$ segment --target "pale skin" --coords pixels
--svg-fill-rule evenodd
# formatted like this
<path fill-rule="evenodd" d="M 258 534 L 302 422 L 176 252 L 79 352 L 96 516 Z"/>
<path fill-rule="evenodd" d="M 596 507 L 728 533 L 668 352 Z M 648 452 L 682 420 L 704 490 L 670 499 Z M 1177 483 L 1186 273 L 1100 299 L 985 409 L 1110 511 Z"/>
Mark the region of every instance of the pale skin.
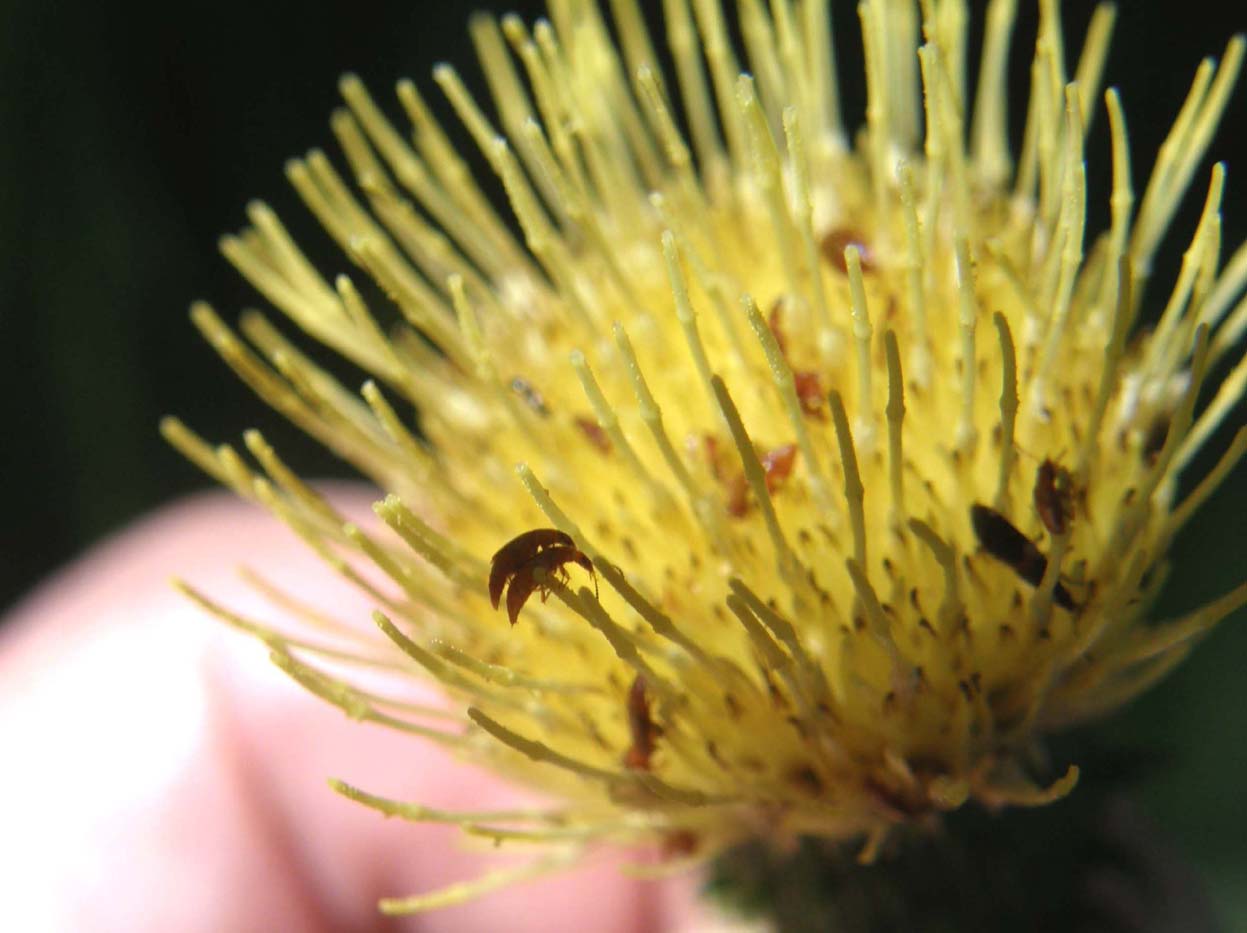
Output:
<path fill-rule="evenodd" d="M 323 567 L 297 539 L 261 510 L 213 492 L 173 505 L 109 539 L 31 593 L 0 627 L 0 928 L 28 931 L 415 930 L 442 931 L 702 931 L 736 929 L 695 904 L 696 877 L 655 883 L 630 880 L 605 853 L 578 870 L 498 892 L 468 904 L 397 921 L 376 913 L 377 898 L 429 891 L 500 866 L 497 853 L 466 851 L 453 829 L 392 821 L 336 795 L 325 782 L 332 775 L 374 792 L 450 809 L 497 808 L 525 799 L 521 792 L 412 738 L 351 720 L 286 679 L 268 660 L 263 647 L 208 617 L 170 587 L 175 573 L 242 613 L 276 623 L 283 615 L 238 578 L 240 563 L 262 569 L 267 579 L 345 617 L 368 618 L 368 602 Z M 334 499 L 344 510 L 366 515 L 367 499 L 358 489 L 334 489 Z"/>

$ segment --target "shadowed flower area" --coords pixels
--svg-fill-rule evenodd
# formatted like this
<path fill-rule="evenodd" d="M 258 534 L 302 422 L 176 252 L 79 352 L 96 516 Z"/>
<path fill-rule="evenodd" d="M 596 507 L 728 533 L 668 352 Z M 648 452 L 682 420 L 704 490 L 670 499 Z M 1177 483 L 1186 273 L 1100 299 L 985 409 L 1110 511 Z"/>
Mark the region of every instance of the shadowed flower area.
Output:
<path fill-rule="evenodd" d="M 1242 64 L 1243 40 L 1201 65 L 1150 177 L 1135 197 L 1123 99 L 1099 86 L 1115 12 L 1100 7 L 1077 54 L 1063 46 L 1056 2 L 1042 2 L 1022 149 L 1008 148 L 1005 79 L 1016 4 L 989 4 L 977 90 L 966 89 L 966 5 L 864 1 L 866 126 L 852 133 L 842 124 L 827 0 L 744 1 L 733 24 L 716 0 L 667 0 L 664 35 L 650 35 L 635 4 L 558 0 L 536 25 L 479 15 L 470 26 L 494 101 L 487 113 L 448 65 L 433 75 L 507 193 L 508 215 L 490 203 L 410 82 L 397 85 L 411 140 L 349 75 L 331 125 L 356 181 L 355 190 L 319 150 L 288 164 L 288 178 L 357 270 L 329 280 L 310 264 L 265 204 L 250 206 L 251 228 L 223 240 L 223 254 L 291 323 L 372 375 L 358 394 L 338 383 L 257 311 L 243 315 L 238 336 L 205 304 L 191 314 L 206 338 L 257 394 L 384 489 L 376 530 L 346 522 L 253 431 L 245 439 L 254 463 L 168 419 L 165 436 L 210 475 L 271 510 L 376 604 L 375 627 L 270 591 L 292 620 L 279 631 L 238 616 L 187 584 L 191 598 L 265 642 L 283 671 L 351 716 L 401 729 L 545 792 L 545 808 L 445 813 L 335 783 L 340 792 L 390 816 L 459 824 L 470 837 L 539 847 L 533 861 L 442 891 L 381 902 L 390 913 L 429 909 L 574 863 L 600 842 L 655 848 L 639 872 L 674 870 L 748 840 L 851 842 L 867 863 L 891 837 L 973 802 L 990 808 L 1045 805 L 1074 789 L 1078 768 L 1046 760 L 1044 737 L 1116 710 L 1171 670 L 1215 623 L 1247 601 L 1247 583 L 1176 620 L 1150 619 L 1170 543 L 1247 451 L 1247 429 L 1181 499 L 1178 478 L 1244 394 L 1247 248 L 1221 263 L 1222 165 L 1215 166 L 1175 282 L 1150 282 L 1151 261 L 1206 151 Z M 1108 120 L 1112 166 L 1109 230 L 1088 234 L 1084 140 L 1092 119 Z M 447 707 L 424 707 L 405 696 L 414 677 L 441 682 Z M 1136 326 L 1145 294 L 1163 310 L 1153 328 Z M 673 73 L 658 67 L 657 42 L 669 49 Z"/>

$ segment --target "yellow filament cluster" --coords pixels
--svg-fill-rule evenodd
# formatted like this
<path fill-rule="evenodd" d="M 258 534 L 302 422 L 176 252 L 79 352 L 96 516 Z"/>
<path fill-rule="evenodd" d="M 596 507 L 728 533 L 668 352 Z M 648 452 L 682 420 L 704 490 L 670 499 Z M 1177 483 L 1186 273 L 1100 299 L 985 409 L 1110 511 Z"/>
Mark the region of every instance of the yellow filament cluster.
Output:
<path fill-rule="evenodd" d="M 255 466 L 229 446 L 213 448 L 172 418 L 165 436 L 210 475 L 271 510 L 376 603 L 375 628 L 329 617 L 255 581 L 301 623 L 284 632 L 261 627 L 187 588 L 206 608 L 264 641 L 285 673 L 350 715 L 412 732 L 543 789 L 562 803 L 540 810 L 451 814 L 335 786 L 364 805 L 408 819 L 458 823 L 469 835 L 551 848 L 531 865 L 382 907 L 398 912 L 436 907 L 570 863 L 594 842 L 658 841 L 677 864 L 755 835 L 865 839 L 869 859 L 890 829 L 965 803 L 1038 805 L 1068 792 L 1077 777 L 1029 774 L 1026 755 L 1044 734 L 1111 711 L 1168 672 L 1215 622 L 1247 601 L 1247 584 L 1180 620 L 1144 625 L 1171 539 L 1247 451 L 1244 430 L 1186 500 L 1174 503 L 1177 476 L 1247 390 L 1247 360 L 1238 359 L 1206 409 L 1195 405 L 1208 372 L 1240 351 L 1247 320 L 1247 246 L 1220 263 L 1221 165 L 1214 168 L 1203 212 L 1154 331 L 1134 333 L 1154 254 L 1207 148 L 1243 59 L 1242 39 L 1202 66 L 1136 206 L 1122 101 L 1106 92 L 1113 169 L 1110 230 L 1088 241 L 1084 138 L 1098 105 L 1113 8 L 1097 11 L 1070 78 L 1055 0 L 1042 0 L 1024 141 L 1016 155 L 1007 146 L 1004 78 L 1015 0 L 989 3 L 979 87 L 968 106 L 965 0 L 866 0 L 859 6 L 866 61 L 867 121 L 854 146 L 841 122 L 827 0 L 743 0 L 737 50 L 718 0 L 664 0 L 665 35 L 650 36 L 635 0 L 613 1 L 613 27 L 592 0 L 551 0 L 548 21 L 472 20 L 498 126 L 448 65 L 433 75 L 507 193 L 509 217 L 490 204 L 411 82 L 397 87 L 412 132 L 398 131 L 353 76 L 331 121 L 356 187 L 318 150 L 288 164 L 291 184 L 389 307 L 372 309 L 351 277 L 324 280 L 264 204 L 250 206 L 251 228 L 222 242 L 224 255 L 291 322 L 368 373 L 359 394 L 339 384 L 258 312 L 243 316 L 240 337 L 203 304 L 191 316 L 223 358 L 261 397 L 385 489 L 376 529 L 353 526 L 292 472 L 256 431 L 244 436 Z M 513 629 L 488 600 L 490 556 L 517 533 L 557 527 L 593 562 L 601 592 L 572 564 L 567 583 L 544 576 L 551 600 L 530 599 Z M 1050 535 L 1032 501 L 1041 460 L 1068 468 L 1075 490 L 1069 531 Z M 973 505 L 994 509 L 1044 560 L 1025 569 L 971 522 Z M 643 768 L 626 760 L 636 738 L 627 698 L 639 676 L 660 734 Z M 404 700 L 408 674 L 435 678 L 451 698 L 445 710 Z M 666 42 L 675 74 L 663 74 L 654 50 Z"/>

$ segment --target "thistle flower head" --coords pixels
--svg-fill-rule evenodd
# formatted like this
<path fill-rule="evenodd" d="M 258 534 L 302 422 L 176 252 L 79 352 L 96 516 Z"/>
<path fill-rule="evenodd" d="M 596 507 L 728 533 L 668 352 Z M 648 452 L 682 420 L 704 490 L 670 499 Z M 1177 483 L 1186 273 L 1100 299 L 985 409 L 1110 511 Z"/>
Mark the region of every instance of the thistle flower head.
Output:
<path fill-rule="evenodd" d="M 1175 622 L 1148 622 L 1170 541 L 1247 449 L 1241 430 L 1216 467 L 1177 502 L 1175 481 L 1244 392 L 1247 249 L 1221 264 L 1219 164 L 1173 285 L 1149 283 L 1150 264 L 1223 112 L 1244 53 L 1241 38 L 1200 69 L 1140 198 L 1134 195 L 1123 103 L 1099 86 L 1114 12 L 1098 9 L 1071 73 L 1055 3 L 1042 3 L 1022 147 L 1009 151 L 1004 78 L 1015 3 L 990 3 L 977 92 L 966 91 L 965 4 L 865 1 L 859 8 L 865 53 L 866 127 L 851 136 L 840 119 L 827 0 L 739 4 L 740 50 L 717 0 L 667 0 L 663 35 L 649 35 L 634 1 L 613 2 L 614 29 L 591 0 L 559 0 L 535 26 L 480 15 L 470 26 L 494 100 L 491 116 L 447 65 L 433 75 L 505 190 L 510 212 L 501 212 L 472 177 L 411 82 L 397 91 L 414 131 L 410 143 L 351 76 L 331 125 L 357 182 L 355 191 L 320 151 L 288 164 L 289 179 L 354 267 L 330 281 L 309 263 L 267 206 L 250 206 L 251 228 L 222 242 L 224 255 L 294 324 L 371 374 L 358 397 L 301 353 L 261 314 L 244 316 L 241 339 L 203 304 L 192 317 L 226 362 L 266 400 L 385 489 L 375 532 L 345 522 L 252 431 L 245 439 L 261 470 L 168 420 L 166 436 L 211 474 L 273 511 L 375 601 L 381 635 L 307 611 L 322 633 L 266 629 L 189 590 L 198 601 L 264 639 L 289 675 L 352 715 L 418 734 L 547 791 L 557 803 L 538 811 L 449 814 L 337 787 L 383 813 L 460 823 L 468 834 L 549 845 L 527 873 L 563 865 L 597 842 L 657 842 L 672 861 L 705 857 L 747 837 L 805 835 L 860 841 L 868 859 L 891 830 L 976 801 L 989 806 L 1042 804 L 1070 791 L 1078 772 L 1045 774 L 1030 767 L 1042 736 L 1114 710 L 1170 670 L 1214 623 L 1247 600 L 1247 585 Z M 1084 137 L 1096 116 L 1109 122 L 1112 168 L 1110 229 L 1088 236 Z M 462 720 L 426 719 L 400 695 L 408 673 L 440 680 Z M 430 907 L 511 879 L 512 872 L 443 894 L 386 903 L 392 911 Z M 1230 372 L 1206 408 L 1196 406 L 1210 369 Z M 1136 327 L 1145 293 L 1163 309 L 1151 330 Z M 655 64 L 660 41 L 676 65 L 668 75 Z"/>

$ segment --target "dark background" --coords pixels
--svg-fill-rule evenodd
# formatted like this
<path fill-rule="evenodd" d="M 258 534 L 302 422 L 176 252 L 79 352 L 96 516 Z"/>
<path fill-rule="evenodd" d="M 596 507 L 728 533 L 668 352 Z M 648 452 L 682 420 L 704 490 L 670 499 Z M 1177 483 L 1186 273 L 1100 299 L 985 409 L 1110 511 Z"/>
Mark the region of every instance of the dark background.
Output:
<path fill-rule="evenodd" d="M 342 473 L 341 467 L 251 398 L 200 341 L 185 317 L 190 300 L 207 297 L 231 320 L 240 307 L 260 301 L 215 251 L 219 234 L 242 227 L 247 199 L 267 199 L 323 269 L 346 265 L 308 217 L 281 175 L 284 159 L 315 145 L 333 151 L 327 123 L 341 72 L 355 70 L 396 118 L 391 89 L 397 77 L 411 76 L 433 102 L 440 98 L 428 75 L 434 61 L 454 61 L 484 99 L 465 32 L 470 9 L 516 10 L 530 20 L 540 11 L 537 2 L 301 4 L 224 2 L 134 6 L 11 0 L 0 8 L 0 396 L 3 400 L 0 611 L 47 573 L 126 521 L 206 482 L 161 442 L 155 427 L 161 414 L 177 413 L 211 440 L 235 439 L 243 427 L 261 426 L 293 462 L 312 474 Z M 1142 740 L 1172 761 L 1143 787 L 1145 804 L 1209 881 L 1223 914 L 1247 930 L 1247 808 L 1241 788 L 1247 778 L 1246 640 L 1240 611 L 1177 674 L 1104 731 L 1115 740 Z M 1150 163 L 1203 55 L 1220 55 L 1230 34 L 1247 27 L 1247 13 L 1210 0 L 1122 4 L 1105 78 L 1122 89 L 1132 144 L 1136 193 L 1141 197 Z M 1175 549 L 1175 570 L 1160 611 L 1173 614 L 1224 591 L 1243 578 L 1247 557 L 1247 471 L 1241 469 Z M 1237 172 L 1247 169 L 1247 97 L 1241 81 L 1211 152 L 1230 166 L 1224 213 L 1225 253 L 1247 238 L 1247 195 Z M 860 50 L 854 4 L 836 2 L 841 83 L 851 123 L 861 119 Z M 1108 166 L 1106 119 L 1100 112 L 1089 142 L 1090 237 L 1107 222 Z M 1208 172 L 1202 169 L 1153 280 L 1167 287 L 1198 212 Z M 1014 100 L 1022 100 L 1034 35 L 1033 9 L 1023 0 L 1025 14 L 1014 43 Z M 1063 3 L 1071 70 L 1092 5 Z M 1203 466 L 1229 441 L 1222 430 Z M 1020 136 L 1022 112 L 1015 108 L 1013 130 Z"/>

